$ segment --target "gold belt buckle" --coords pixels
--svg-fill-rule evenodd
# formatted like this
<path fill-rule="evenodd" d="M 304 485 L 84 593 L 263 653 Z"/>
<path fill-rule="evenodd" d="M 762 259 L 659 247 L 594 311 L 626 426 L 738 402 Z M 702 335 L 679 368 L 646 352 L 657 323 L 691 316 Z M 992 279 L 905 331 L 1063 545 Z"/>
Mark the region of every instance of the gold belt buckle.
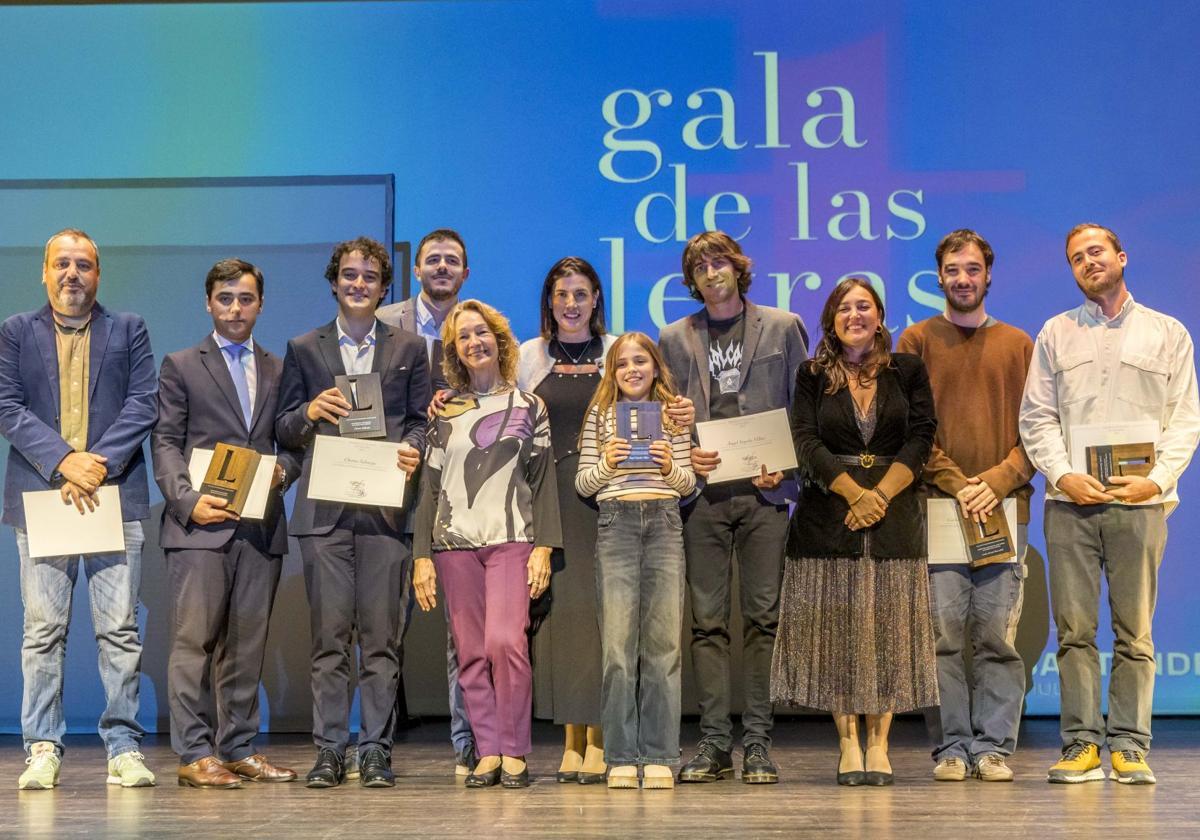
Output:
<path fill-rule="evenodd" d="M 864 468 L 869 468 L 873 466 L 875 461 L 875 456 L 871 453 L 860 453 L 858 457 L 860 465 Z"/>

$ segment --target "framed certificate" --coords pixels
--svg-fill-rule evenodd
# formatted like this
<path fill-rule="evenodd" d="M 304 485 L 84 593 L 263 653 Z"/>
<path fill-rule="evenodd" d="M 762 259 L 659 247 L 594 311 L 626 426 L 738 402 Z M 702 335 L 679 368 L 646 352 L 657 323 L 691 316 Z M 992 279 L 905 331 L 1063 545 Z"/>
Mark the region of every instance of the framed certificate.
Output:
<path fill-rule="evenodd" d="M 125 548 L 123 521 L 119 490 L 115 485 L 100 485 L 96 494 L 99 503 L 94 511 L 84 510 L 82 515 L 73 503 L 64 504 L 59 490 L 26 492 L 22 493 L 30 558 L 36 558 L 124 552 Z"/>
<path fill-rule="evenodd" d="M 759 476 L 764 465 L 768 472 L 786 471 L 797 468 L 797 460 L 791 434 L 787 410 L 783 408 L 739 417 L 702 422 L 695 425 L 700 449 L 718 452 L 721 462 L 708 477 L 707 483 L 712 484 Z"/>
<path fill-rule="evenodd" d="M 942 564 L 982 565 L 981 560 L 987 561 L 987 550 L 980 556 L 980 548 L 972 551 L 963 527 L 961 509 L 957 500 L 948 498 L 928 498 L 927 503 L 927 519 L 928 561 L 931 565 Z M 1016 509 L 1016 499 L 1009 497 L 1002 502 L 1003 513 L 1007 526 L 1007 534 L 1010 541 L 1017 532 Z M 1005 562 L 1017 562 L 1015 554 Z"/>
<path fill-rule="evenodd" d="M 324 435 L 317 435 L 314 442 L 307 498 L 352 504 L 402 508 L 406 475 L 397 465 L 398 444 L 394 442 Z"/>
<path fill-rule="evenodd" d="M 241 520 L 263 520 L 271 488 L 277 458 L 273 455 L 261 455 L 240 515 Z M 194 448 L 189 459 L 189 478 L 193 489 L 200 491 L 214 454 L 214 449 Z"/>

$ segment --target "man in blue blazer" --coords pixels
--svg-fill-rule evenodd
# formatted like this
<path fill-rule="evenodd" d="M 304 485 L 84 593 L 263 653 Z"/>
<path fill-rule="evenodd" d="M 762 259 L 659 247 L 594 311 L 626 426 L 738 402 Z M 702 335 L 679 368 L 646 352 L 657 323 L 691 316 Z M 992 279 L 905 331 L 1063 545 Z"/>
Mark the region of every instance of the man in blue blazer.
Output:
<path fill-rule="evenodd" d="M 160 538 L 165 553 L 174 604 L 174 633 L 167 670 L 172 746 L 181 758 L 178 779 L 185 786 L 235 788 L 245 779 L 270 782 L 292 781 L 296 773 L 273 765 L 252 747 L 259 727 L 258 696 L 269 621 L 288 541 L 280 488 L 299 474 L 299 463 L 289 449 L 282 451 L 276 464 L 274 485 L 263 520 L 239 519 L 220 498 L 193 489 L 188 467 L 194 448 L 213 449 L 219 442 L 249 448 L 265 455 L 276 455 L 274 426 L 283 361 L 253 340 L 252 332 L 263 304 L 263 274 L 256 266 L 237 258 L 216 262 L 205 279 L 206 304 L 214 329 L 196 346 L 167 355 L 162 364 L 159 389 L 159 418 L 151 439 L 155 477 L 165 501 Z M 209 715 L 216 689 L 216 729 Z"/>
<path fill-rule="evenodd" d="M 375 312 L 393 278 L 389 253 L 379 242 L 363 237 L 336 245 L 325 274 L 339 308 L 335 320 L 290 341 L 285 355 L 276 425 L 277 440 L 303 459 L 289 530 L 299 540 L 309 601 L 312 644 L 313 735 L 319 757 L 307 777 L 308 787 L 331 788 L 344 780 L 350 704 L 351 637 L 356 631 L 359 649 L 360 734 L 358 746 L 361 786 L 392 787 L 391 755 L 402 636 L 411 595 L 411 540 L 404 532 L 404 512 L 398 509 L 348 505 L 308 498 L 315 436 L 338 434 L 337 423 L 352 407 L 335 386 L 335 376 L 371 372 L 380 374 L 388 440 L 397 443 L 397 468 L 413 475 L 425 446 L 426 411 L 431 395 L 425 342 L 417 336 L 377 320 Z"/>
<path fill-rule="evenodd" d="M 20 584 L 24 606 L 22 731 L 29 762 L 18 783 L 22 789 L 48 789 L 58 783 L 66 721 L 62 710 L 63 666 L 73 590 L 81 561 L 87 578 L 102 681 L 108 703 L 98 726 L 108 757 L 108 783 L 137 788 L 154 784 L 154 775 L 145 767 L 139 745 L 144 731 L 136 720 L 142 646 L 136 620 L 143 535 L 141 520 L 149 515 L 147 479 L 142 445 L 157 417 L 155 365 L 145 322 L 136 314 L 110 312 L 95 301 L 101 273 L 97 246 L 83 231 L 68 229 L 52 236 L 46 244 L 43 273 L 49 304 L 39 310 L 11 316 L 0 325 L 0 432 L 9 442 L 2 521 L 15 529 L 20 560 Z M 102 483 L 118 487 L 124 526 L 124 553 L 30 559 L 22 492 L 58 489 L 65 504 L 94 510 Z"/>

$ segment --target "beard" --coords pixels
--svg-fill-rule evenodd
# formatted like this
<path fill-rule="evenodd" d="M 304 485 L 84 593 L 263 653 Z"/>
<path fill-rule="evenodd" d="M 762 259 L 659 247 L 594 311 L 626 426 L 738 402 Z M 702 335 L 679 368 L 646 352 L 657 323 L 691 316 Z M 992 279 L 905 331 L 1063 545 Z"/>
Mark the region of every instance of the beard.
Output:
<path fill-rule="evenodd" d="M 990 287 L 989 282 L 977 296 L 972 297 L 969 301 L 965 301 L 956 296 L 949 290 L 943 288 L 947 306 L 954 311 L 965 314 L 976 312 L 982 306 Z"/>
<path fill-rule="evenodd" d="M 440 303 L 450 300 L 456 297 L 458 291 L 457 287 L 453 286 L 453 281 L 448 277 L 437 277 L 432 279 L 427 283 L 422 280 L 422 288 L 427 297 L 432 301 Z M 432 285 L 434 280 L 450 280 L 452 284 L 451 287 L 437 286 Z"/>
<path fill-rule="evenodd" d="M 56 309 L 62 314 L 73 317 L 81 316 L 89 312 L 94 303 L 94 295 L 81 288 L 59 287 L 56 298 L 57 305 Z"/>

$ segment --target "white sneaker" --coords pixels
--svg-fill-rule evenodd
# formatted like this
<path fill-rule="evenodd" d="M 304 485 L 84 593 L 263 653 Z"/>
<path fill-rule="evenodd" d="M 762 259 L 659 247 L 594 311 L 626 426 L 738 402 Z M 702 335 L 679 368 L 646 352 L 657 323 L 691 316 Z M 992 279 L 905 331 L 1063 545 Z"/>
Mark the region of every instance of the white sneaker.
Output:
<path fill-rule="evenodd" d="M 146 787 L 155 785 L 155 775 L 144 765 L 144 755 L 137 751 L 127 751 L 119 754 L 107 762 L 108 775 L 106 780 L 107 784 L 125 787 Z"/>
<path fill-rule="evenodd" d="M 933 771 L 933 776 L 936 781 L 964 781 L 966 774 L 966 764 L 961 758 L 955 757 L 949 757 L 940 761 L 935 767 Z"/>
<path fill-rule="evenodd" d="M 29 768 L 19 776 L 18 785 L 19 790 L 36 790 L 51 789 L 58 784 L 61 760 L 53 743 L 44 741 L 32 744 L 31 753 L 25 762 Z"/>

